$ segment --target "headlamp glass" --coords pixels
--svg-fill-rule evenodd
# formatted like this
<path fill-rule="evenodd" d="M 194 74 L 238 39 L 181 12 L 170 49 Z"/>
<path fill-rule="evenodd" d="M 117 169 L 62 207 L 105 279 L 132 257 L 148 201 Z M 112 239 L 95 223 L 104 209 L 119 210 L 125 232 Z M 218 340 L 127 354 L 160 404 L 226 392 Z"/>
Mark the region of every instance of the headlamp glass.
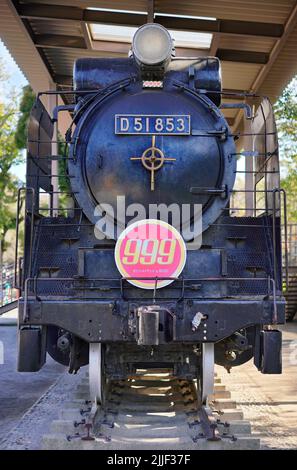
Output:
<path fill-rule="evenodd" d="M 162 64 L 169 60 L 171 56 L 173 47 L 173 41 L 168 31 L 162 25 L 154 23 L 144 25 L 137 30 L 133 38 L 132 49 L 135 58 L 139 63 L 150 66 Z"/>

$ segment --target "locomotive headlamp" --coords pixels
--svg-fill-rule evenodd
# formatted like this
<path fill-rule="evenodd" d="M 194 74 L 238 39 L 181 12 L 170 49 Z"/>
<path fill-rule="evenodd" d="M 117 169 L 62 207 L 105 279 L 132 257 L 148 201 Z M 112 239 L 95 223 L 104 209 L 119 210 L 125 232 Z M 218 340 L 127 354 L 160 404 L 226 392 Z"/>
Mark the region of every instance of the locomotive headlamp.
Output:
<path fill-rule="evenodd" d="M 137 63 L 142 66 L 149 66 L 147 67 L 158 66 L 165 67 L 171 58 L 173 50 L 173 41 L 167 29 L 160 25 L 155 23 L 150 23 L 142 26 L 137 30 L 133 38 L 132 47 L 132 52 Z"/>

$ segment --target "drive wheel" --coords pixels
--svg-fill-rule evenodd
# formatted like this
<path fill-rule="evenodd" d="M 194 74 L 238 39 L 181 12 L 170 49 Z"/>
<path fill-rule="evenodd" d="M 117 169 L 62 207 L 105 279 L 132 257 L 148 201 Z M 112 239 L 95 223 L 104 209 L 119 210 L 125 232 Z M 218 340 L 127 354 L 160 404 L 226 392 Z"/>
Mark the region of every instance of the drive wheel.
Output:
<path fill-rule="evenodd" d="M 90 396 L 93 404 L 98 405 L 105 406 L 106 399 L 107 393 L 108 381 L 106 376 L 105 367 L 105 346 L 100 343 L 90 343 L 89 348 L 89 380 Z"/>
<path fill-rule="evenodd" d="M 202 343 L 200 351 L 198 368 L 197 387 L 197 392 L 198 406 L 200 407 L 207 404 L 208 396 L 213 394 L 214 390 L 214 343 Z"/>

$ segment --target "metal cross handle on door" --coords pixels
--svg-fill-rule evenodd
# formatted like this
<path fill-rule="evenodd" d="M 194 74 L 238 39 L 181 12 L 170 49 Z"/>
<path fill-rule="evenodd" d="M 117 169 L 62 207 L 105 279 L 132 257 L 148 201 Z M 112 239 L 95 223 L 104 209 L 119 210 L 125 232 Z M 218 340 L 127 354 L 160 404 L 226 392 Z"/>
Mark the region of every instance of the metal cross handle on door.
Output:
<path fill-rule="evenodd" d="M 156 140 L 156 136 L 154 134 L 152 137 L 152 145 L 146 149 L 143 153 L 141 157 L 131 157 L 130 160 L 141 160 L 142 164 L 147 170 L 151 171 L 151 191 L 154 191 L 155 187 L 155 172 L 159 170 L 163 165 L 165 161 L 174 161 L 177 159 L 173 158 L 165 157 L 161 149 L 157 148 L 155 144 Z"/>

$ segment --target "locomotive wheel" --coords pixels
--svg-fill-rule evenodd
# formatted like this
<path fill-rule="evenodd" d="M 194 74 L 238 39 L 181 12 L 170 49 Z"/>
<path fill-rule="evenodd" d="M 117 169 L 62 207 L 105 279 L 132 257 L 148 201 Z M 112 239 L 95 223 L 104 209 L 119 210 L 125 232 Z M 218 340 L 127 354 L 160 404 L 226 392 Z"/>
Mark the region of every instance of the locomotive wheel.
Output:
<path fill-rule="evenodd" d="M 96 407 L 99 405 L 104 406 L 106 397 L 107 381 L 105 371 L 104 363 L 104 359 L 105 347 L 100 343 L 90 343 L 89 348 L 89 380 L 90 396 L 93 403 Z"/>
<path fill-rule="evenodd" d="M 203 343 L 201 346 L 201 353 L 199 359 L 199 370 L 197 380 L 197 395 L 199 407 L 207 403 L 207 399 L 209 395 L 213 394 L 214 388 L 214 343 Z"/>

